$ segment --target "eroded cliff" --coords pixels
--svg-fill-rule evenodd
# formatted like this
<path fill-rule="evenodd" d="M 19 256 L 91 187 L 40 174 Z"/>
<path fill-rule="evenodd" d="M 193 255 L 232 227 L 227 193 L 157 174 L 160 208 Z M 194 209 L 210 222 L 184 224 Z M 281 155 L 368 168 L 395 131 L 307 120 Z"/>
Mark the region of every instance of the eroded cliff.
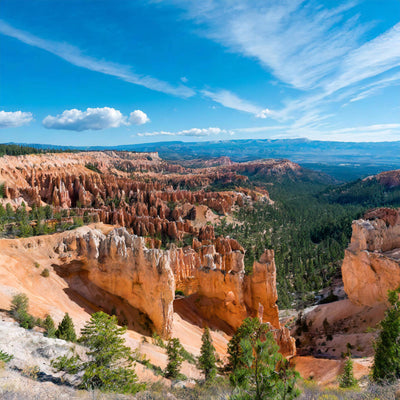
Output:
<path fill-rule="evenodd" d="M 383 208 L 367 213 L 364 218 L 353 222 L 352 229 L 353 231 L 350 246 L 346 249 L 342 269 L 344 288 L 350 300 L 355 304 L 371 306 L 386 301 L 388 290 L 397 289 L 400 285 L 400 220 L 398 210 Z"/>

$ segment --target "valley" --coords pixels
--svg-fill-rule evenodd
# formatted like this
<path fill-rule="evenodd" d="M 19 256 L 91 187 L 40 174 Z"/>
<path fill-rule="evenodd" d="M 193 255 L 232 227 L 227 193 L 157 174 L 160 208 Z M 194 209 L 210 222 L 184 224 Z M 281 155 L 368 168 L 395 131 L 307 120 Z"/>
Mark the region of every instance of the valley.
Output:
<path fill-rule="evenodd" d="M 186 160 L 178 164 L 165 161 L 156 153 L 137 153 L 112 151 L 30 154 L 0 157 L 0 218 L 2 234 L 0 241 L 0 303 L 5 321 L 12 297 L 21 292 L 29 297 L 30 312 L 34 317 L 43 319 L 49 314 L 58 325 L 67 311 L 79 332 L 93 312 L 102 311 L 117 317 L 119 323 L 128 327 L 126 338 L 129 347 L 143 355 L 154 368 L 149 369 L 139 362 L 137 370 L 140 379 L 170 385 L 169 381 L 154 374 L 154 369 L 166 367 L 166 354 L 154 339 L 178 338 L 190 355 L 199 356 L 203 328 L 208 325 L 219 358 L 226 363 L 228 342 L 246 317 L 255 317 L 268 324 L 280 349 L 304 378 L 325 386 L 335 386 L 344 363 L 343 355 L 351 349 L 357 379 L 368 375 L 374 352 L 372 343 L 377 337 L 379 324 L 387 307 L 386 292 L 399 286 L 397 253 L 400 246 L 399 213 L 393 208 L 382 208 L 369 212 L 371 208 L 400 205 L 398 171 L 386 172 L 371 178 L 343 184 L 323 173 L 306 169 L 288 160 L 258 160 L 239 163 L 226 158 Z M 185 361 L 181 371 L 190 381 L 203 376 L 193 363 Z"/>

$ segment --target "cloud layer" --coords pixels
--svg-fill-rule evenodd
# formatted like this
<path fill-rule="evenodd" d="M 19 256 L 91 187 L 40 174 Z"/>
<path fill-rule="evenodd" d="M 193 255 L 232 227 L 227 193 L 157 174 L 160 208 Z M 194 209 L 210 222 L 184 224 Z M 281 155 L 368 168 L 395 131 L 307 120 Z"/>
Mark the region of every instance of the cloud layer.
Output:
<path fill-rule="evenodd" d="M 0 111 L 0 128 L 7 128 L 18 127 L 29 124 L 31 122 L 33 118 L 32 113 L 19 111 L 13 112 Z"/>
<path fill-rule="evenodd" d="M 57 129 L 78 131 L 91 130 L 99 130 L 111 128 L 116 128 L 121 126 L 140 125 L 149 121 L 149 119 L 145 113 L 140 110 L 136 110 L 130 114 L 129 119 L 118 110 L 108 107 L 101 108 L 87 108 L 86 112 L 76 109 L 66 110 L 61 114 L 54 116 L 49 115 L 42 121 L 43 127 L 50 129 Z"/>
<path fill-rule="evenodd" d="M 193 128 L 176 132 L 160 131 L 141 133 L 136 134 L 139 136 L 177 136 L 198 137 L 203 137 L 216 135 L 226 133 L 232 134 L 232 132 L 227 130 L 216 127 L 211 127 L 207 128 Z"/>

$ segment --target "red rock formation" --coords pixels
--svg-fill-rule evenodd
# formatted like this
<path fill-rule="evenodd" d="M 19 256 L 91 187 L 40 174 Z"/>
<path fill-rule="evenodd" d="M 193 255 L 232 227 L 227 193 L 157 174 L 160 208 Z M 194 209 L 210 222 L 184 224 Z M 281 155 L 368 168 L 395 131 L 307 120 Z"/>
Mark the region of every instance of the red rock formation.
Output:
<path fill-rule="evenodd" d="M 358 305 L 366 305 L 371 306 L 387 300 L 387 291 L 400 287 L 400 222 L 398 210 L 378 209 L 366 214 L 365 219 L 354 221 L 352 227 L 353 231 L 350 245 L 345 252 L 345 257 L 342 266 L 342 273 L 345 291 L 352 302 Z"/>

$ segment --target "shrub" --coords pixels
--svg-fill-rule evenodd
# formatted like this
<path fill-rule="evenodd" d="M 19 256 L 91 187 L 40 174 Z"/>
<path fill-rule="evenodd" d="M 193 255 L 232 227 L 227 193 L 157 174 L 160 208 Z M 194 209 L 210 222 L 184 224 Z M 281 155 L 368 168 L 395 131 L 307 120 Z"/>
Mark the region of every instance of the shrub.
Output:
<path fill-rule="evenodd" d="M 166 348 L 166 346 L 164 342 L 161 337 L 156 333 L 158 332 L 153 332 L 152 336 L 152 340 L 153 344 L 158 346 L 162 348 Z"/>
<path fill-rule="evenodd" d="M 56 329 L 55 335 L 57 338 L 72 342 L 76 342 L 76 335 L 73 322 L 71 318 L 68 313 L 66 313 L 63 319 L 58 326 L 57 331 Z"/>
<path fill-rule="evenodd" d="M 46 268 L 44 269 L 43 270 L 40 275 L 43 277 L 49 277 L 50 273 L 48 269 Z"/>
<path fill-rule="evenodd" d="M 7 353 L 1 350 L 0 351 L 0 361 L 4 362 L 5 363 L 9 362 L 10 361 L 14 358 L 14 356 Z"/>
<path fill-rule="evenodd" d="M 16 294 L 12 299 L 10 312 L 12 317 L 18 322 L 19 322 L 20 326 L 26 329 L 32 329 L 35 325 L 35 319 L 28 313 L 29 305 L 29 301 L 28 297 L 24 294 Z"/>
<path fill-rule="evenodd" d="M 36 380 L 40 371 L 39 367 L 36 365 L 34 366 L 25 366 L 21 372 L 22 375 L 31 379 Z"/>

